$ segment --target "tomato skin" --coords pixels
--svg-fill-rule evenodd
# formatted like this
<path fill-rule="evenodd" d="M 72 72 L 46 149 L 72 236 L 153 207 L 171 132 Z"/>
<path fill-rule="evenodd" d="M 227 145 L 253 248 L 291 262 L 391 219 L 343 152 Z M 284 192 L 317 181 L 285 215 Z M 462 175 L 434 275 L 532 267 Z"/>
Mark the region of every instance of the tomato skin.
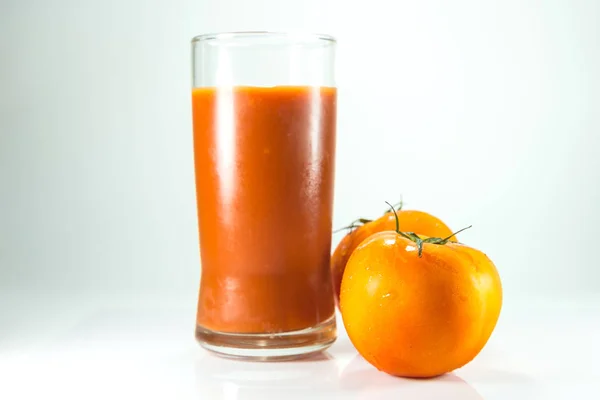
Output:
<path fill-rule="evenodd" d="M 336 248 L 331 258 L 331 263 L 330 265 L 336 303 L 339 307 L 340 290 L 343 274 L 345 270 L 347 262 L 354 251 L 361 242 L 373 234 L 379 231 L 375 220 L 354 229 L 344 236 Z"/>
<path fill-rule="evenodd" d="M 331 258 L 330 266 L 336 299 L 336 304 L 339 304 L 341 282 L 347 263 L 351 256 L 353 251 L 366 239 L 374 233 L 385 231 L 394 231 L 396 226 L 395 217 L 393 212 L 388 212 L 379 218 L 353 229 L 346 235 L 342 239 L 336 248 Z M 415 210 L 401 210 L 397 212 L 401 231 L 412 232 L 430 237 L 438 237 L 445 238 L 453 234 L 451 230 L 442 220 L 426 212 Z M 456 237 L 452 237 L 450 241 L 456 241 Z"/>
<path fill-rule="evenodd" d="M 498 320 L 502 304 L 502 286 L 496 267 L 484 253 L 462 244 L 449 242 L 443 245 L 425 243 L 420 257 L 415 243 L 394 232 L 387 231 L 374 234 L 360 244 L 349 259 L 341 285 L 340 308 L 346 330 L 353 344 L 365 359 L 379 369 L 393 375 L 409 377 L 432 377 L 449 372 L 466 364 L 478 354 L 487 342 Z"/>

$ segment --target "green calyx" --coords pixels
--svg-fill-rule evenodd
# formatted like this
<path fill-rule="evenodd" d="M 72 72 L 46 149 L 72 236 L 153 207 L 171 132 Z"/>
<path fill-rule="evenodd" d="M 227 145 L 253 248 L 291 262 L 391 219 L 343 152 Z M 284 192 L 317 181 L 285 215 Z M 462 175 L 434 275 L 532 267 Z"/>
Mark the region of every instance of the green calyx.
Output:
<path fill-rule="evenodd" d="M 472 227 L 472 225 L 461 229 L 453 233 L 446 238 L 430 237 L 425 239 L 421 239 L 416 233 L 412 232 L 405 232 L 401 231 L 399 225 L 399 221 L 396 210 L 393 205 L 392 205 L 386 201 L 386 205 L 390 206 L 390 210 L 394 213 L 396 225 L 395 230 L 399 235 L 407 239 L 413 241 L 417 245 L 418 251 L 418 256 L 422 257 L 423 248 L 423 244 L 426 243 L 437 245 L 443 245 L 447 244 L 450 239 L 457 234 L 466 230 Z"/>
<path fill-rule="evenodd" d="M 373 220 L 361 218 L 360 218 L 351 222 L 350 224 L 346 226 L 333 231 L 333 233 L 336 233 L 345 230 L 349 229 L 351 230 L 362 226 L 367 223 L 372 222 Z"/>

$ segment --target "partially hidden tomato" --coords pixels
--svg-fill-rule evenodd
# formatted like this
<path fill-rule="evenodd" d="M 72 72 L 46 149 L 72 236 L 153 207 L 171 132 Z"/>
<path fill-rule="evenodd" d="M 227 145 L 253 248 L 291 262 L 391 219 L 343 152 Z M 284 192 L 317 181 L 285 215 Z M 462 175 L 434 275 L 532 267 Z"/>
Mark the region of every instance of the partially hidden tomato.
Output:
<path fill-rule="evenodd" d="M 334 287 L 336 302 L 339 306 L 340 288 L 343 275 L 348 261 L 353 252 L 359 244 L 373 234 L 384 231 L 395 230 L 395 214 L 391 210 L 376 220 L 368 220 L 362 219 L 356 220 L 357 224 L 353 224 L 352 228 L 342 239 L 337 246 L 331 258 L 330 264 L 332 280 Z M 429 237 L 438 237 L 445 238 L 453 234 L 451 229 L 440 219 L 426 212 L 415 210 L 399 210 L 397 213 L 400 228 L 406 232 L 412 232 Z M 452 236 L 449 240 L 456 241 L 456 237 Z"/>
<path fill-rule="evenodd" d="M 346 266 L 341 285 L 340 308 L 345 328 L 351 341 L 361 355 L 378 369 L 393 375 L 409 377 L 431 377 L 447 373 L 468 363 L 481 351 L 495 328 L 502 305 L 502 285 L 496 268 L 488 257 L 480 251 L 462 244 L 433 238 L 425 240 L 417 235 L 410 235 L 399 230 L 380 232 L 370 236 L 355 249 Z"/>

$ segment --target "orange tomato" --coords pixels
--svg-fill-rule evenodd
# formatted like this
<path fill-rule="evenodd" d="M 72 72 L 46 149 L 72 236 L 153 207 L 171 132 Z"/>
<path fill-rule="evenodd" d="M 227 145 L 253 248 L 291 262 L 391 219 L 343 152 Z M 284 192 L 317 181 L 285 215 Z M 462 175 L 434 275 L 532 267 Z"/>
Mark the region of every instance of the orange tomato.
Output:
<path fill-rule="evenodd" d="M 421 257 L 416 243 L 398 232 L 387 231 L 374 234 L 356 248 L 347 264 L 341 286 L 340 308 L 344 324 L 351 341 L 362 356 L 378 369 L 393 375 L 409 377 L 431 377 L 447 373 L 468 363 L 479 353 L 488 340 L 498 320 L 502 303 L 502 288 L 498 273 L 493 263 L 484 253 L 462 244 L 450 242 L 443 244 L 423 243 Z"/>
<path fill-rule="evenodd" d="M 341 282 L 348 261 L 353 252 L 359 244 L 373 234 L 379 232 L 391 230 L 395 230 L 395 218 L 394 213 L 390 211 L 379 218 L 375 220 L 357 220 L 363 224 L 353 229 L 347 234 L 342 239 L 336 248 L 331 258 L 330 266 L 337 304 L 339 304 Z M 448 226 L 438 218 L 426 212 L 414 210 L 397 210 L 400 228 L 406 232 L 412 232 L 430 237 L 447 237 L 453 233 Z M 456 237 L 452 236 L 450 241 L 456 241 Z"/>

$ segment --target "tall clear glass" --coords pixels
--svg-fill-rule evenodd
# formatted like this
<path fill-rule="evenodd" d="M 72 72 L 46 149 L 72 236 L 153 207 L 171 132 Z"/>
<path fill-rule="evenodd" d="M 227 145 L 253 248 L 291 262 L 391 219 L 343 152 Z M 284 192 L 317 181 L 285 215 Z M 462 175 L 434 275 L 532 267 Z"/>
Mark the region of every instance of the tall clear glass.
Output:
<path fill-rule="evenodd" d="M 335 309 L 329 267 L 331 240 L 336 132 L 336 92 L 334 76 L 335 39 L 326 35 L 255 32 L 239 32 L 202 35 L 192 39 L 193 67 L 193 85 L 192 96 L 195 167 L 201 258 L 202 265 L 195 338 L 207 349 L 227 356 L 266 359 L 292 358 L 320 351 L 331 345 L 336 338 Z"/>

